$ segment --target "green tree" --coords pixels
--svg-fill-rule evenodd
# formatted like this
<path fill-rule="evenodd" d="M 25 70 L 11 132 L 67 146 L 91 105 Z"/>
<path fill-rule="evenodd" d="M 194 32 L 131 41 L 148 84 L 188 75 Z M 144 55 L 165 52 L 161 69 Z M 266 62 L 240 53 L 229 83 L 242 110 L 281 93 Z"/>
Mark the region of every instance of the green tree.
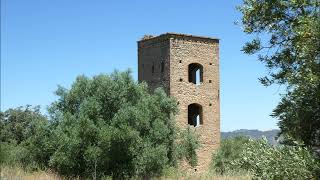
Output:
<path fill-rule="evenodd" d="M 164 168 L 168 166 L 174 166 L 180 156 L 178 153 L 177 134 L 173 117 L 177 110 L 176 104 L 175 100 L 167 96 L 163 90 L 158 89 L 151 95 L 145 83 L 139 84 L 132 79 L 130 71 L 122 72 L 116 72 L 109 75 L 100 75 L 89 78 L 85 76 L 79 76 L 72 85 L 70 90 L 60 87 L 55 93 L 60 97 L 49 109 L 55 129 L 52 135 L 52 146 L 56 148 L 50 159 L 50 166 L 57 170 L 61 175 L 88 177 L 100 177 L 105 175 L 117 178 L 123 178 L 137 176 L 144 177 L 153 176 L 161 174 Z"/>
<path fill-rule="evenodd" d="M 35 127 L 36 122 L 46 122 L 47 118 L 41 114 L 40 110 L 40 106 L 38 106 L 32 107 L 31 105 L 27 105 L 24 107 L 20 107 L 12 109 L 9 109 L 4 112 L 1 112 L 0 118 L 1 132 L 1 142 L 13 142 L 13 141 L 18 144 L 19 144 L 27 139 L 33 131 Z"/>
<path fill-rule="evenodd" d="M 38 167 L 43 167 L 47 165 L 49 159 L 50 153 L 47 145 L 49 137 L 49 122 L 46 116 L 42 115 L 40 111 L 40 106 L 34 106 L 26 105 L 28 106 L 11 109 L 6 110 L 5 112 L 1 112 L 0 118 L 1 132 L 1 164 L 14 165 L 21 165 L 25 167 L 29 166 L 33 168 Z"/>
<path fill-rule="evenodd" d="M 290 139 L 301 140 L 306 146 L 320 146 L 320 67 L 320 2 L 316 0 L 244 0 L 244 4 L 238 8 L 243 15 L 242 22 L 244 32 L 251 35 L 255 35 L 255 37 L 251 42 L 247 42 L 242 50 L 247 54 L 258 54 L 258 59 L 265 64 L 269 71 L 268 75 L 260 79 L 261 83 L 266 86 L 273 84 L 279 84 L 287 87 L 286 92 L 283 96 L 281 101 L 271 115 L 279 119 L 279 126 L 284 137 Z"/>

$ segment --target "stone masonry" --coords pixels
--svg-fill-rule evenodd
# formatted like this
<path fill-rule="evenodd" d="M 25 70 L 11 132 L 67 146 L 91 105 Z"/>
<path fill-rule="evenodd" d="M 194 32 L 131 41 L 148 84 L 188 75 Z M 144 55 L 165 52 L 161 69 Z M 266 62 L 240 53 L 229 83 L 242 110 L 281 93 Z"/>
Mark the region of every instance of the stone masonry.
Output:
<path fill-rule="evenodd" d="M 176 99 L 178 103 L 179 112 L 176 117 L 176 123 L 181 128 L 191 127 L 200 137 L 201 147 L 198 152 L 198 166 L 195 168 L 199 171 L 205 171 L 209 166 L 211 159 L 212 152 L 219 147 L 220 141 L 220 112 L 219 81 L 219 39 L 214 38 L 172 33 L 167 33 L 154 37 L 150 36 L 138 41 L 138 78 L 139 82 L 144 81 L 148 83 L 151 91 L 158 87 L 163 87 L 168 94 Z M 198 73 L 198 83 L 195 83 L 196 73 Z M 189 168 L 184 162 L 182 168 Z"/>

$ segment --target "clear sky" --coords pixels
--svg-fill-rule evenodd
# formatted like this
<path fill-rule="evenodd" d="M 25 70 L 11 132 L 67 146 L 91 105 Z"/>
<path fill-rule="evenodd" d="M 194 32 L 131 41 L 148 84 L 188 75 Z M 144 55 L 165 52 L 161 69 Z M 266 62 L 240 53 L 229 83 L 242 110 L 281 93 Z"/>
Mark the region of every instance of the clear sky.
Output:
<path fill-rule="evenodd" d="M 279 101 L 279 86 L 265 88 L 258 82 L 258 78 L 266 74 L 268 70 L 254 57 L 245 55 L 240 51 L 243 44 L 251 38 L 241 31 L 241 27 L 234 25 L 234 21 L 240 20 L 241 14 L 235 10 L 235 6 L 241 4 L 240 0 L 215 1 L 209 0 L 196 0 L 192 1 L 180 0 L 129 0 L 125 1 L 117 0 L 1 0 L 1 110 L 28 104 L 41 106 L 45 110 L 47 106 L 57 98 L 53 93 L 59 85 L 69 88 L 77 75 L 83 74 L 91 76 L 101 73 L 110 73 L 115 69 L 121 70 L 132 69 L 134 78 L 137 79 L 137 41 L 145 34 L 158 35 L 167 32 L 174 32 L 215 37 L 220 38 L 221 108 L 221 131 L 227 131 L 245 128 L 265 130 L 277 128 L 277 120 L 270 117 L 272 110 Z"/>

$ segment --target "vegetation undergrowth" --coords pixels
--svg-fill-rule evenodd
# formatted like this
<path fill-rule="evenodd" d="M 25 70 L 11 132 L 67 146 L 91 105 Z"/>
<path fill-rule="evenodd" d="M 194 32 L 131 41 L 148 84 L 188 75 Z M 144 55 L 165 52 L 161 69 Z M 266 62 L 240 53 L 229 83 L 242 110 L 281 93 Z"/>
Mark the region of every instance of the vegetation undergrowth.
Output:
<path fill-rule="evenodd" d="M 177 167 L 179 159 L 185 159 L 193 166 L 197 165 L 196 151 L 198 147 L 197 136 L 189 130 L 180 131 L 175 125 L 173 118 L 177 112 L 176 101 L 172 98 L 168 97 L 162 89 L 158 89 L 151 95 L 146 84 L 134 82 L 130 71 L 122 72 L 115 72 L 110 75 L 100 75 L 89 78 L 85 76 L 79 76 L 69 89 L 59 87 L 55 94 L 60 98 L 48 108 L 49 113 L 48 117 L 41 114 L 39 107 L 21 107 L 1 112 L 1 147 L 0 156 L 2 165 L 18 165 L 27 170 L 36 171 L 40 170 L 51 169 L 65 177 L 98 178 L 109 176 L 113 178 L 122 178 L 141 177 L 145 178 L 162 176 L 165 167 Z"/>
<path fill-rule="evenodd" d="M 222 175 L 231 175 L 252 174 L 255 178 L 270 179 L 305 179 L 320 178 L 320 162 L 308 148 L 297 146 L 280 145 L 275 147 L 269 144 L 266 139 L 258 140 L 252 140 L 246 137 L 235 137 L 237 138 L 222 140 L 220 149 L 213 154 L 211 169 L 215 172 Z"/>

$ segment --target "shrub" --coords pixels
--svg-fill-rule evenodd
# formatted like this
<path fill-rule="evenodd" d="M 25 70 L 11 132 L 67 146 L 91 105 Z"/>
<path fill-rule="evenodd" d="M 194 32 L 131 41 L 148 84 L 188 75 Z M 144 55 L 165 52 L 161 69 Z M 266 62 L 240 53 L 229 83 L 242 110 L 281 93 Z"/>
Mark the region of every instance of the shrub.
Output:
<path fill-rule="evenodd" d="M 0 145 L 0 165 L 3 166 L 7 166 L 11 167 L 20 165 L 22 161 L 22 160 L 26 155 L 26 149 L 21 146 L 17 145 L 17 144 L 5 142 L 1 142 Z"/>
<path fill-rule="evenodd" d="M 218 173 L 222 175 L 225 174 L 230 174 L 239 173 L 241 170 L 242 172 L 244 168 L 245 167 L 241 168 L 236 165 L 235 166 L 234 160 L 241 158 L 241 155 L 245 147 L 244 145 L 249 142 L 249 138 L 243 136 L 239 136 L 231 139 L 225 139 L 221 141 L 220 148 L 215 152 L 214 153 L 212 157 L 211 169 Z"/>
<path fill-rule="evenodd" d="M 267 143 L 266 139 L 261 140 L 257 141 L 250 140 L 250 142 L 246 144 L 246 148 L 241 152 L 241 158 L 235 159 L 234 163 L 240 167 L 246 166 L 256 177 L 264 179 L 310 179 L 315 178 L 319 176 L 320 163 L 312 155 L 308 149 L 303 147 L 297 146 L 288 146 L 284 145 L 273 147 Z"/>
<path fill-rule="evenodd" d="M 199 142 L 198 135 L 190 129 L 190 127 L 186 128 L 188 129 L 182 131 L 181 134 L 179 146 L 181 155 L 179 156 L 183 156 L 189 163 L 192 167 L 195 167 L 197 164 L 198 163 L 196 151 L 200 146 Z"/>
<path fill-rule="evenodd" d="M 45 148 L 48 140 L 48 129 L 49 122 L 46 117 L 40 113 L 40 107 L 38 106 L 33 107 L 29 105 L 12 109 L 5 110 L 7 111 L 1 113 L 1 117 L 0 121 L 1 129 L 1 150 L 0 154 L 1 158 L 1 165 L 14 166 L 22 166 L 25 168 L 32 169 L 40 167 L 44 167 L 48 162 L 50 156 L 49 151 Z"/>
<path fill-rule="evenodd" d="M 0 138 L 1 142 L 13 142 L 17 144 L 21 143 L 31 136 L 34 131 L 32 131 L 34 126 L 37 122 L 47 122 L 47 118 L 40 113 L 40 107 L 38 106 L 32 107 L 31 105 L 27 105 L 24 107 L 20 107 L 12 109 L 9 109 L 4 112 L 0 112 L 0 120 L 1 134 Z"/>
<path fill-rule="evenodd" d="M 31 108 L 29 106 L 16 108 L 0 113 L 1 139 L 0 165 L 21 166 L 27 170 L 46 169 L 52 169 L 62 175 L 68 177 L 90 178 L 94 179 L 109 178 L 124 179 L 134 177 L 146 178 L 161 175 L 165 169 L 176 166 L 179 159 L 186 158 L 193 167 L 197 163 L 196 152 L 198 145 L 197 138 L 190 130 L 182 131 L 180 138 L 173 119 L 177 109 L 175 100 L 167 96 L 161 88 L 155 90 L 153 94 L 149 93 L 148 87 L 144 83 L 140 84 L 134 81 L 129 71 L 121 73 L 116 71 L 110 75 L 100 75 L 90 78 L 80 75 L 73 84 L 70 90 L 61 87 L 55 92 L 60 98 L 49 107 L 50 120 L 39 112 L 39 107 Z"/>
<path fill-rule="evenodd" d="M 52 117 L 55 121 L 56 127 L 52 136 L 52 144 L 56 148 L 53 154 L 50 158 L 50 165 L 62 175 L 87 177 L 96 176 L 100 177 L 105 176 L 112 176 L 113 178 L 146 177 L 160 175 L 165 168 L 176 164 L 177 158 L 187 156 L 194 163 L 195 158 L 189 154 L 185 154 L 179 155 L 176 140 L 178 138 L 173 116 L 177 111 L 175 100 L 167 96 L 163 90 L 157 89 L 154 94 L 150 94 L 147 87 L 144 83 L 139 84 L 133 80 L 129 71 L 124 73 L 115 72 L 109 76 L 107 75 L 100 75 L 90 78 L 83 76 L 79 76 L 73 84 L 70 90 L 59 87 L 56 94 L 60 97 L 58 101 L 54 102 L 50 109 Z M 192 139 L 192 150 L 195 142 Z"/>
<path fill-rule="evenodd" d="M 292 146 L 282 145 L 274 147 L 267 142 L 267 139 L 257 140 L 253 140 L 243 137 L 235 137 L 237 138 L 223 140 L 219 149 L 213 156 L 212 163 L 212 170 L 221 174 L 241 174 L 245 173 L 253 174 L 254 177 L 264 179 L 310 179 L 319 177 L 320 165 L 319 160 L 316 159 L 308 149 L 300 146 Z"/>

